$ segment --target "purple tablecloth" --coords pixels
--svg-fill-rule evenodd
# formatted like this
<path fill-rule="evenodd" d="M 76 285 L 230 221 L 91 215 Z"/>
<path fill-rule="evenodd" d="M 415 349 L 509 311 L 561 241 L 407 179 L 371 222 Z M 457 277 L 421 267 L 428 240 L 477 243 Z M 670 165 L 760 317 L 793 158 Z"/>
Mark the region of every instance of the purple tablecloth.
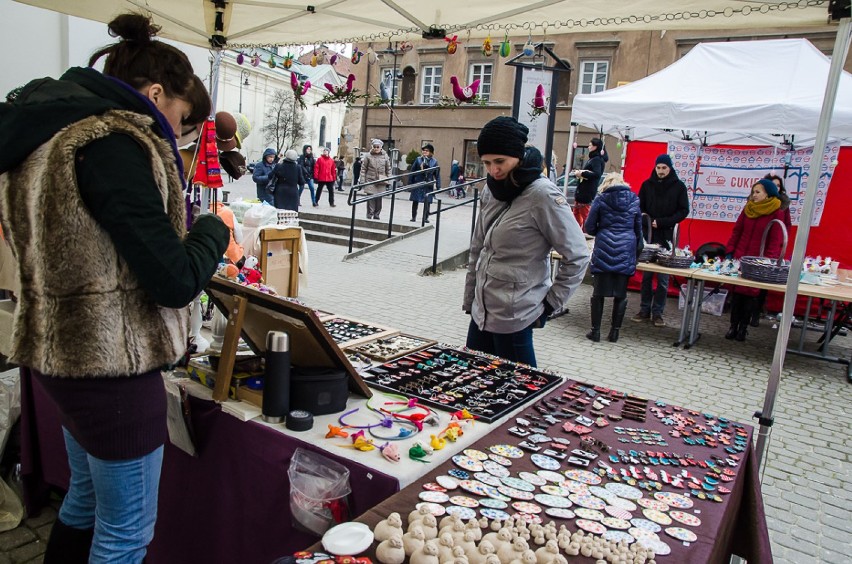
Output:
<path fill-rule="evenodd" d="M 352 493 L 349 498 L 351 515 L 360 515 L 400 490 L 398 480 L 352 461 L 334 456 L 311 445 L 252 422 L 244 423 L 225 413 L 213 402 L 190 398 L 199 457 L 193 458 L 168 443 L 165 448 L 156 531 L 146 561 L 152 563 L 197 562 L 231 562 L 266 563 L 316 542 L 318 537 L 293 529 L 290 515 L 290 486 L 287 473 L 290 458 L 297 447 L 315 450 L 349 468 Z M 67 489 L 69 472 L 56 406 L 26 370 L 22 370 L 22 469 L 27 511 L 35 516 L 45 503 L 50 486 Z"/>

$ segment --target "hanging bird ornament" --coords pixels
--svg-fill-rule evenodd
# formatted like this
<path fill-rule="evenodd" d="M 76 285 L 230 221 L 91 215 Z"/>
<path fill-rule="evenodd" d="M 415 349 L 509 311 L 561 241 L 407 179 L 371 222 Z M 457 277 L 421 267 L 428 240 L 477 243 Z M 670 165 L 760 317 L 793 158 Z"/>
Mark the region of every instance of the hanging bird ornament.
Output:
<path fill-rule="evenodd" d="M 244 53 L 240 52 L 236 57 L 236 61 L 238 65 L 243 65 L 245 61 L 245 57 Z"/>
<path fill-rule="evenodd" d="M 540 83 L 536 88 L 534 97 L 530 105 L 532 109 L 529 113 L 530 117 L 535 118 L 542 114 L 548 114 L 547 110 L 550 99 L 545 96 L 545 87 Z"/>
<path fill-rule="evenodd" d="M 318 62 L 318 55 L 315 49 L 314 50 L 312 56 L 310 60 L 310 66 L 315 67 L 317 66 Z"/>
<path fill-rule="evenodd" d="M 329 64 L 333 66 L 336 62 L 338 58 L 338 54 L 336 53 L 334 53 L 331 57 L 329 61 Z"/>
<path fill-rule="evenodd" d="M 360 98 L 366 97 L 366 95 L 357 94 L 357 90 L 353 89 L 355 79 L 355 75 L 351 73 L 348 75 L 345 85 L 337 86 L 327 82 L 323 84 L 330 94 L 326 94 L 322 99 L 314 104 L 319 105 L 326 103 L 337 102 L 343 102 L 350 107 Z"/>
<path fill-rule="evenodd" d="M 361 51 L 356 47 L 355 47 L 351 56 L 351 60 L 352 64 L 358 64 L 360 61 L 364 53 Z"/>
<path fill-rule="evenodd" d="M 452 55 L 456 53 L 458 46 L 458 35 L 454 35 L 451 37 L 445 37 L 444 39 L 447 43 L 446 49 L 448 54 Z"/>
<path fill-rule="evenodd" d="M 293 54 L 288 51 L 288 53 L 284 57 L 281 64 L 285 69 L 289 69 L 291 68 L 294 61 L 295 57 Z"/>
<path fill-rule="evenodd" d="M 493 52 L 493 48 L 490 33 L 483 42 L 481 51 L 484 56 L 488 57 L 492 56 Z"/>
<path fill-rule="evenodd" d="M 409 41 L 402 41 L 399 46 L 399 50 L 404 53 L 406 53 L 412 50 L 413 48 L 413 44 Z"/>
<path fill-rule="evenodd" d="M 291 83 L 291 87 L 294 93 L 295 100 L 301 107 L 304 111 L 307 108 L 303 98 L 312 85 L 308 79 L 303 82 L 299 81 L 295 72 L 291 72 L 290 79 Z"/>
<path fill-rule="evenodd" d="M 275 69 L 277 65 L 274 59 L 274 56 L 270 56 L 269 60 L 267 62 L 269 68 L 271 69 Z"/>
<path fill-rule="evenodd" d="M 464 102 L 468 103 L 473 102 L 477 96 L 478 89 L 481 81 L 478 79 L 474 81 L 469 85 L 464 87 L 460 85 L 457 77 L 454 74 L 450 79 L 452 86 L 452 92 L 459 104 Z"/>
<path fill-rule="evenodd" d="M 260 55 L 259 54 L 255 52 L 253 56 L 252 55 L 251 65 L 254 67 L 258 67 L 261 61 Z"/>
<path fill-rule="evenodd" d="M 511 44 L 509 40 L 508 33 L 506 33 L 503 40 L 500 45 L 499 52 L 500 56 L 504 58 L 508 57 L 511 53 Z"/>

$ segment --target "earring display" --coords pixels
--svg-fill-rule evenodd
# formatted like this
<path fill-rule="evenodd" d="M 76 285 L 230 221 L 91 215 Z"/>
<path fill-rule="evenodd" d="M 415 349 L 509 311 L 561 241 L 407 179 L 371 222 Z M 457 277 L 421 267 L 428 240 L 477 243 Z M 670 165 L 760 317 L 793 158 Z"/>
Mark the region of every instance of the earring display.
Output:
<path fill-rule="evenodd" d="M 334 341 L 342 348 L 347 347 L 364 342 L 371 339 L 388 336 L 398 332 L 396 330 L 367 323 L 344 317 L 336 316 L 322 321 L 324 326 Z"/>
<path fill-rule="evenodd" d="M 417 399 L 421 403 L 446 411 L 455 411 L 467 409 L 469 413 L 490 424 L 518 406 L 528 403 L 562 382 L 562 377 L 464 348 L 454 348 L 442 343 L 363 371 L 362 377 L 371 387 Z"/>
<path fill-rule="evenodd" d="M 404 334 L 400 334 L 387 337 L 381 338 L 366 342 L 359 345 L 349 347 L 346 351 L 362 354 L 383 362 L 389 361 L 430 346 L 435 345 L 437 341 L 422 338 Z"/>

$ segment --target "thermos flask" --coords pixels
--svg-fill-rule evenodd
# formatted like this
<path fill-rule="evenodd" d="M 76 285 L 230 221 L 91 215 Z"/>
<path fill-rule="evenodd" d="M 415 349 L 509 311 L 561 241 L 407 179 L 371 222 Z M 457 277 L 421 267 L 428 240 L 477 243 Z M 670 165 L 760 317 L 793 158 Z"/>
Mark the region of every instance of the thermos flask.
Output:
<path fill-rule="evenodd" d="M 269 423 L 282 423 L 289 411 L 290 395 L 290 362 L 289 335 L 282 331 L 271 331 L 267 333 L 266 344 L 265 367 L 265 378 L 262 401 L 262 419 Z"/>

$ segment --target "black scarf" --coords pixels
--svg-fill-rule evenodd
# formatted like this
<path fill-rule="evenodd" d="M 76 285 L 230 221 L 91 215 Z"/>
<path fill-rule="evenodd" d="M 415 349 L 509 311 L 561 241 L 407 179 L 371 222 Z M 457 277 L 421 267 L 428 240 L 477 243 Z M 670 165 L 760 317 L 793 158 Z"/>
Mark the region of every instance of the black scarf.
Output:
<path fill-rule="evenodd" d="M 535 166 L 520 166 L 512 170 L 507 177 L 501 180 L 497 180 L 490 175 L 487 176 L 486 183 L 493 196 L 498 200 L 505 202 L 510 202 L 518 196 L 533 182 L 542 176 L 542 169 L 540 165 Z"/>

